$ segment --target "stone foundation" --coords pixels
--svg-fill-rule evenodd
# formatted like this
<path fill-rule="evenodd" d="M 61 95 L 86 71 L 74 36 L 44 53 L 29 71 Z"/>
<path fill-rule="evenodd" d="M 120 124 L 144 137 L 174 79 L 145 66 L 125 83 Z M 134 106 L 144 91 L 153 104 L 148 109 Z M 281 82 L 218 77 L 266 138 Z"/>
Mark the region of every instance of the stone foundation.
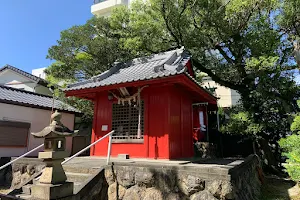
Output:
<path fill-rule="evenodd" d="M 211 167 L 203 165 L 194 166 L 165 166 L 161 167 L 157 166 L 140 166 L 134 165 L 122 166 L 118 164 L 105 168 L 105 178 L 109 186 L 107 193 L 109 200 L 115 200 L 119 199 L 128 200 L 189 200 L 227 200 L 225 199 L 252 200 L 259 199 L 261 184 L 258 175 L 257 169 L 259 166 L 259 159 L 255 156 L 250 156 L 241 164 L 239 163 L 233 167 L 224 166 L 224 168 Z"/>
<path fill-rule="evenodd" d="M 215 162 L 196 163 L 176 164 L 169 163 L 165 161 L 161 164 L 158 162 L 117 162 L 112 165 L 99 170 L 94 176 L 87 180 L 78 191 L 72 196 L 61 199 L 66 200 L 90 200 L 97 199 L 106 200 L 180 200 L 229 200 L 233 199 L 238 200 L 258 200 L 260 196 L 261 183 L 259 174 L 260 168 L 260 164 L 257 156 L 253 155 L 244 160 L 228 161 L 224 164 L 219 163 L 227 160 L 222 159 Z M 13 185 L 18 186 L 25 182 L 37 172 L 41 171 L 44 166 L 39 163 L 32 163 L 28 162 L 15 164 L 12 169 L 14 178 Z M 9 200 L 14 198 L 5 198 Z"/>

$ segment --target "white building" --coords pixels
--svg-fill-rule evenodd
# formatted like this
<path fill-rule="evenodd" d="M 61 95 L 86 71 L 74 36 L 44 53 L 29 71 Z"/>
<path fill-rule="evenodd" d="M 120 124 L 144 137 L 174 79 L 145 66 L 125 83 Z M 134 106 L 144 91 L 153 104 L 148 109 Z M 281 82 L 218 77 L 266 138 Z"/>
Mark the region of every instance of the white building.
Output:
<path fill-rule="evenodd" d="M 237 94 L 237 91 L 231 89 L 220 85 L 211 79 L 211 77 L 206 76 L 202 78 L 202 86 L 208 88 L 216 88 L 215 91 L 216 95 L 219 99 L 218 102 L 218 106 L 223 107 L 231 107 L 237 104 L 240 99 L 240 96 L 238 92 Z"/>
<path fill-rule="evenodd" d="M 40 77 L 31 74 L 17 68 L 10 65 L 5 65 L 4 67 L 0 68 L 0 85 L 4 85 L 5 86 L 23 90 L 40 94 L 47 95 L 52 95 L 51 91 L 48 87 L 48 82 L 42 78 L 43 75 L 41 73 L 41 77 Z"/>
<path fill-rule="evenodd" d="M 128 6 L 129 5 L 131 0 L 94 0 L 94 4 L 91 7 L 91 13 L 96 16 L 109 16 L 114 8 L 115 8 L 122 5 Z"/>
<path fill-rule="evenodd" d="M 40 68 L 34 69 L 32 71 L 32 75 L 34 75 L 40 78 L 45 79 L 46 78 L 46 74 L 45 71 L 46 67 L 42 68 Z"/>

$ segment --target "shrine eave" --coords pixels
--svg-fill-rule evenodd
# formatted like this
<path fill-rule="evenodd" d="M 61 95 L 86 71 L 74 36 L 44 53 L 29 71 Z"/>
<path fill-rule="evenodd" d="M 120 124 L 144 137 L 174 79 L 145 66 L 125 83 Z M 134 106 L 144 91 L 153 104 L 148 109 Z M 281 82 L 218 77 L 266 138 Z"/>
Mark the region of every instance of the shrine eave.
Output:
<path fill-rule="evenodd" d="M 217 104 L 217 98 L 208 91 L 200 86 L 198 82 L 192 77 L 187 73 L 182 73 L 184 74 L 180 74 L 166 77 L 147 80 L 134 81 L 125 83 L 115 84 L 104 86 L 99 86 L 99 87 L 71 90 L 69 90 L 65 91 L 67 97 L 68 96 L 74 96 L 90 100 L 94 100 L 99 92 L 109 91 L 123 87 L 141 87 L 147 85 L 150 87 L 153 86 L 163 84 L 180 84 L 188 88 L 189 90 L 194 92 L 200 95 L 210 104 Z"/>

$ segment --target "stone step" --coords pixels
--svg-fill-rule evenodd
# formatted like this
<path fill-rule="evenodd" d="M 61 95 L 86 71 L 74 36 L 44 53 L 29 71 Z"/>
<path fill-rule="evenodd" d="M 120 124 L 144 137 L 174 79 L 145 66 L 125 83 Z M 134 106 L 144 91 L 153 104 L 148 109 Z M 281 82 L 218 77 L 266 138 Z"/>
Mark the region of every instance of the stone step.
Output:
<path fill-rule="evenodd" d="M 80 190 L 82 186 L 82 182 L 74 182 L 73 194 L 75 194 Z"/>
<path fill-rule="evenodd" d="M 67 181 L 72 182 L 83 182 L 87 179 L 92 176 L 92 174 L 84 173 L 69 172 L 65 172 L 65 173 L 67 177 Z M 33 184 L 35 184 L 39 183 L 39 177 L 33 180 Z"/>
<path fill-rule="evenodd" d="M 72 182 L 83 182 L 89 178 L 90 176 L 91 178 L 91 174 L 83 173 L 67 172 L 66 171 L 67 181 Z"/>
<path fill-rule="evenodd" d="M 16 197 L 22 199 L 27 200 L 25 199 L 30 199 L 33 197 L 31 195 L 27 194 L 20 194 L 16 195 Z"/>
<path fill-rule="evenodd" d="M 93 167 L 89 168 L 83 167 L 81 168 L 77 167 L 73 167 L 69 165 L 64 165 L 63 168 L 65 172 L 83 173 L 88 174 L 93 174 L 97 173 L 98 169 L 92 168 Z"/>
<path fill-rule="evenodd" d="M 27 194 L 30 195 L 31 193 L 31 189 L 33 185 L 32 184 L 29 184 L 22 186 L 22 190 L 23 194 Z"/>

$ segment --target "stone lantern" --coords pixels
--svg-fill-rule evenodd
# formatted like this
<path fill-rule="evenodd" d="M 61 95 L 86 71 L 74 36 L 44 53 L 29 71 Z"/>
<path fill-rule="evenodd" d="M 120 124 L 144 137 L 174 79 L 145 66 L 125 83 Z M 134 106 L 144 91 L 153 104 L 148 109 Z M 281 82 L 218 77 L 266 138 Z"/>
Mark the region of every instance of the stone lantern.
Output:
<path fill-rule="evenodd" d="M 73 193 L 73 182 L 66 182 L 67 178 L 61 163 L 68 155 L 65 150 L 66 146 L 66 136 L 73 136 L 79 131 L 71 131 L 60 122 L 61 118 L 61 114 L 56 111 L 51 115 L 51 124 L 38 133 L 32 133 L 33 136 L 39 138 L 44 138 L 44 152 L 39 152 L 39 158 L 45 162 L 46 166 L 40 178 L 38 183 L 32 186 L 32 197 L 39 199 L 55 199 L 72 195 Z"/>

